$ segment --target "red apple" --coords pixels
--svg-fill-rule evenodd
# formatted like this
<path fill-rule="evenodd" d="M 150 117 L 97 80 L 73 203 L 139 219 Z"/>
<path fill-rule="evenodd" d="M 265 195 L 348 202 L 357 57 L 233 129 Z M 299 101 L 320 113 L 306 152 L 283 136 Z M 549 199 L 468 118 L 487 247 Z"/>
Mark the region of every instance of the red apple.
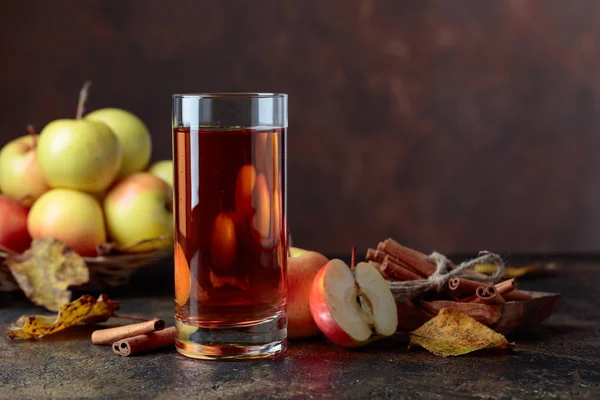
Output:
<path fill-rule="evenodd" d="M 287 265 L 287 274 L 288 296 L 287 302 L 288 324 L 288 337 L 292 339 L 297 338 L 306 338 L 318 335 L 320 331 L 313 319 L 310 309 L 310 294 L 313 281 L 319 270 L 329 261 L 326 257 L 319 253 L 302 249 L 291 247 Z"/>
<path fill-rule="evenodd" d="M 31 238 L 27 229 L 27 224 L 28 210 L 24 207 L 12 201 L 4 196 L 0 195 L 0 217 L 2 221 L 0 224 L 0 245 L 10 250 L 20 253 L 28 249 L 31 243 Z"/>
<path fill-rule="evenodd" d="M 379 271 L 370 264 L 362 262 L 352 269 L 338 258 L 327 263 L 317 274 L 313 283 L 310 295 L 310 306 L 312 315 L 319 329 L 333 342 L 346 347 L 360 347 L 380 338 L 392 335 L 396 330 L 398 324 L 397 309 L 393 296 L 387 284 Z"/>

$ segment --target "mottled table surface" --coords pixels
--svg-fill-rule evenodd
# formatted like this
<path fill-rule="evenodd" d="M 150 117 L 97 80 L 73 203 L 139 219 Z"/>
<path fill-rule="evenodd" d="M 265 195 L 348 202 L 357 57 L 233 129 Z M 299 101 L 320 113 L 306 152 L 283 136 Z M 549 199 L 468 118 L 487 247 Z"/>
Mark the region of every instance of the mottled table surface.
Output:
<path fill-rule="evenodd" d="M 557 275 L 521 280 L 521 288 L 564 293 L 564 299 L 557 313 L 534 331 L 508 336 L 517 343 L 513 352 L 472 354 L 455 358 L 439 358 L 421 349 L 408 351 L 406 341 L 401 337 L 380 341 L 358 351 L 339 348 L 322 338 L 291 342 L 285 358 L 269 362 L 209 362 L 187 359 L 173 350 L 133 357 L 118 357 L 108 347 L 92 346 L 89 337 L 92 329 L 84 326 L 37 342 L 13 341 L 6 338 L 6 327 L 22 314 L 38 313 L 43 311 L 32 306 L 19 294 L 0 294 L 0 398 L 245 398 L 440 398 L 447 399 L 471 397 L 484 398 L 600 398 L 600 296 L 600 257 L 562 257 L 558 260 L 562 268 Z M 121 302 L 122 313 L 150 316 L 161 315 L 171 324 L 173 311 L 171 265 L 166 263 L 138 273 L 126 289 L 110 290 L 108 294 Z"/>

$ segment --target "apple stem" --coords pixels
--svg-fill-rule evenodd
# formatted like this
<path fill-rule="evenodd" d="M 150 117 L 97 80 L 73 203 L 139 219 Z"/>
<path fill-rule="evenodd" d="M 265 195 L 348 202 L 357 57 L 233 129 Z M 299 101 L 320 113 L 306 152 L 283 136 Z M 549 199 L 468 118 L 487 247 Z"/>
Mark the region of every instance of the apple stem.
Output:
<path fill-rule="evenodd" d="M 223 208 L 222 199 L 219 195 L 218 201 L 219 205 L 219 209 L 220 213 L 223 213 Z"/>
<path fill-rule="evenodd" d="M 26 127 L 27 133 L 31 136 L 33 144 L 32 146 L 34 150 L 35 149 L 37 145 L 37 139 L 36 132 L 33 125 L 29 124 Z"/>
<path fill-rule="evenodd" d="M 287 231 L 286 241 L 287 251 L 288 257 L 291 257 L 290 243 L 290 239 L 291 233 L 289 228 Z"/>
<path fill-rule="evenodd" d="M 354 270 L 355 268 L 355 260 L 356 248 L 357 247 L 353 246 L 351 248 L 351 267 L 350 265 L 351 270 Z"/>
<path fill-rule="evenodd" d="M 16 203 L 22 206 L 25 206 L 25 203 L 33 197 L 32 195 L 28 194 L 27 194 L 20 197 L 15 200 Z"/>
<path fill-rule="evenodd" d="M 91 81 L 86 81 L 80 91 L 77 107 L 76 118 L 78 120 L 82 119 L 85 111 L 85 105 L 87 101 L 89 92 L 89 89 L 92 83 Z"/>

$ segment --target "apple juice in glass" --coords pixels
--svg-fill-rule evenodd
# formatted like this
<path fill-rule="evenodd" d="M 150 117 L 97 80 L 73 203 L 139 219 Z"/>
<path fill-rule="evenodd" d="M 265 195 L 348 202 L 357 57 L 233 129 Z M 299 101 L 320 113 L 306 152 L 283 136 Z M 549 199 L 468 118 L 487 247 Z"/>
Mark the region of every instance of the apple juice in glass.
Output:
<path fill-rule="evenodd" d="M 190 357 L 205 359 L 273 358 L 284 352 L 287 346 L 286 285 L 287 244 L 286 213 L 286 153 L 287 95 L 262 93 L 214 93 L 214 94 L 173 95 L 173 135 L 175 230 L 175 316 L 177 329 L 176 346 L 179 352 Z"/>

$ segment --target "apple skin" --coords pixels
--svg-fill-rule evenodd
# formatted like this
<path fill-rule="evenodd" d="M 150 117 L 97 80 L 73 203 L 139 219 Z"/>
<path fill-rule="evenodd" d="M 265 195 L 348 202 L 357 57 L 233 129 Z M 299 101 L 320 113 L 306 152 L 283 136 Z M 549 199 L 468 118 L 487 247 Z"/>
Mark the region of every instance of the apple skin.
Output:
<path fill-rule="evenodd" d="M 37 198 L 50 189 L 43 177 L 38 161 L 37 150 L 37 143 L 40 135 L 27 135 L 16 139 L 6 144 L 0 152 L 0 190 L 7 197 L 12 200 L 19 201 L 23 206 L 30 207 Z"/>
<path fill-rule="evenodd" d="M 329 339 L 338 345 L 351 348 L 364 346 L 372 340 L 360 341 L 355 339 L 342 329 L 331 314 L 325 296 L 325 288 L 324 286 L 327 263 L 319 270 L 314 279 L 310 294 L 310 309 L 317 326 Z"/>
<path fill-rule="evenodd" d="M 148 172 L 160 178 L 173 187 L 174 169 L 173 161 L 169 160 L 163 160 L 155 163 L 149 168 Z"/>
<path fill-rule="evenodd" d="M 129 176 L 117 182 L 107 194 L 104 200 L 104 209 L 109 236 L 123 246 L 129 246 L 142 241 L 162 237 L 173 237 L 172 191 L 168 184 L 161 179 L 147 172 L 140 172 Z"/>
<path fill-rule="evenodd" d="M 105 108 L 91 112 L 85 116 L 85 120 L 101 122 L 107 125 L 114 133 L 120 142 L 123 153 L 123 161 L 118 176 L 122 178 L 137 172 L 143 171 L 148 165 L 152 151 L 152 146 L 151 137 L 148 128 L 140 118 L 130 112 L 116 108 Z"/>
<path fill-rule="evenodd" d="M 312 317 L 309 300 L 313 281 L 319 270 L 329 261 L 327 257 L 317 252 L 291 247 L 290 249 L 291 257 L 288 257 L 287 266 L 287 273 L 288 295 L 287 303 L 288 323 L 288 338 L 292 339 L 313 337 L 321 333 L 319 328 Z"/>
<path fill-rule="evenodd" d="M 29 248 L 32 240 L 27 229 L 27 225 L 28 209 L 12 201 L 5 196 L 0 195 L 0 214 L 2 217 L 2 222 L 0 225 L 0 245 L 10 250 L 21 253 Z"/>
<path fill-rule="evenodd" d="M 121 147 L 117 138 L 108 126 L 96 121 L 62 119 L 51 122 L 41 131 L 37 149 L 39 164 L 44 178 L 51 187 L 79 190 L 92 193 L 102 192 L 113 182 L 117 175 L 122 161 L 122 154 Z"/>
<path fill-rule="evenodd" d="M 106 231 L 104 223 L 104 218 L 100 204 L 92 195 L 86 193 L 68 189 L 53 189 L 41 196 L 34 204 L 30 211 L 27 221 L 28 231 L 33 239 L 41 239 L 47 237 L 54 237 L 67 245 L 81 256 L 97 256 L 97 245 L 106 242 Z"/>

